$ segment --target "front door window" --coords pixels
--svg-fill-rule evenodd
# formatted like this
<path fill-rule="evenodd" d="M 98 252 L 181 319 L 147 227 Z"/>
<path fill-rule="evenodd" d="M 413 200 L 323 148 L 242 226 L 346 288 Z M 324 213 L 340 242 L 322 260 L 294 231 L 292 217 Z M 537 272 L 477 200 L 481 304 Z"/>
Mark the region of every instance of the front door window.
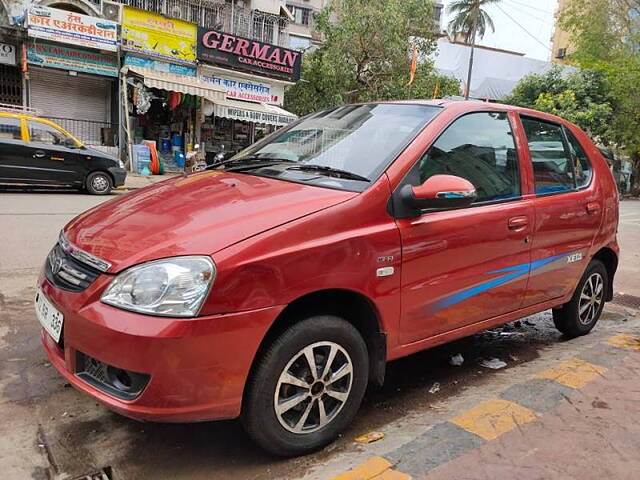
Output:
<path fill-rule="evenodd" d="M 53 145 L 64 145 L 67 138 L 61 131 L 47 124 L 31 120 L 27 122 L 31 141 L 41 143 Z"/>

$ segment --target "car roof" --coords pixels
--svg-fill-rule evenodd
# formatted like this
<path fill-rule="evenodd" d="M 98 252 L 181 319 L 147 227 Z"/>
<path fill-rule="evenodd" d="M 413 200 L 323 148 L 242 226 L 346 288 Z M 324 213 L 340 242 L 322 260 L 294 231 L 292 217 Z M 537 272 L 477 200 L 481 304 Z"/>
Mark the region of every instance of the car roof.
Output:
<path fill-rule="evenodd" d="M 41 118 L 39 117 L 23 113 L 13 112 L 4 111 L 0 111 L 0 116 L 4 117 L 17 118 L 24 118 L 28 120 L 40 120 Z M 44 120 L 46 119 L 41 119 Z"/>

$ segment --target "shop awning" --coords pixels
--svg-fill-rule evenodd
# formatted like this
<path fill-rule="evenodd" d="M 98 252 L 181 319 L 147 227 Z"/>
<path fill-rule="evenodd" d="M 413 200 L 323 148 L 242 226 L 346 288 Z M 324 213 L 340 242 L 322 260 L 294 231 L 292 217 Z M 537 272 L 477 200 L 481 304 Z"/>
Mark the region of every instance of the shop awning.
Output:
<path fill-rule="evenodd" d="M 142 77 L 144 83 L 147 87 L 183 93 L 202 97 L 214 102 L 225 100 L 226 93 L 225 89 L 200 80 L 196 77 L 156 71 L 148 68 L 135 66 L 126 66 L 122 69 L 125 74 L 130 71 Z"/>
<path fill-rule="evenodd" d="M 219 117 L 241 120 L 257 123 L 261 123 L 281 126 L 285 126 L 297 119 L 297 116 L 283 109 L 276 106 L 262 103 L 253 103 L 227 99 L 214 101 L 214 114 Z"/>

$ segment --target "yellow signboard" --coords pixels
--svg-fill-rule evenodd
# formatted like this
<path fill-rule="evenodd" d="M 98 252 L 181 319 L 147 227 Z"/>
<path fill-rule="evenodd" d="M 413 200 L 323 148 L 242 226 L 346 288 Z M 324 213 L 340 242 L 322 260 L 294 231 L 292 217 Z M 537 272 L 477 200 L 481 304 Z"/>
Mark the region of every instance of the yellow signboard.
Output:
<path fill-rule="evenodd" d="M 196 64 L 196 40 L 197 28 L 195 24 L 180 20 L 167 18 L 160 15 L 124 6 L 121 35 L 123 50 L 143 53 L 171 62 L 177 63 Z"/>

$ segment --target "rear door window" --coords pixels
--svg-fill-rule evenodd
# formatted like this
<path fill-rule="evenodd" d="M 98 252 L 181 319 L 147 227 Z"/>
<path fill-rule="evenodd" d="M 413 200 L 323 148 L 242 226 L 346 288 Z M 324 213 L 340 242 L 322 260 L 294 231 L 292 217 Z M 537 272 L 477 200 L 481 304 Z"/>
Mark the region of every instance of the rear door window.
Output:
<path fill-rule="evenodd" d="M 486 202 L 512 199 L 520 197 L 520 182 L 517 153 L 510 123 L 506 113 L 498 112 L 479 112 L 466 115 L 453 122 L 419 161 L 420 180 L 421 184 L 430 177 L 439 174 L 455 175 L 469 180 L 474 186 L 478 195 L 477 202 Z"/>
<path fill-rule="evenodd" d="M 565 132 L 567 136 L 568 144 L 574 168 L 576 179 L 576 186 L 579 188 L 585 187 L 590 183 L 592 175 L 592 168 L 589 160 L 583 148 L 577 139 L 569 130 L 565 128 Z"/>
<path fill-rule="evenodd" d="M 573 190 L 575 186 L 572 163 L 565 144 L 562 127 L 559 125 L 527 117 L 522 117 L 522 122 L 527 138 L 534 173 L 535 189 L 535 194 L 547 194 Z"/>
<path fill-rule="evenodd" d="M 0 117 L 0 139 L 22 140 L 21 124 L 21 120 L 19 118 L 5 117 Z"/>

